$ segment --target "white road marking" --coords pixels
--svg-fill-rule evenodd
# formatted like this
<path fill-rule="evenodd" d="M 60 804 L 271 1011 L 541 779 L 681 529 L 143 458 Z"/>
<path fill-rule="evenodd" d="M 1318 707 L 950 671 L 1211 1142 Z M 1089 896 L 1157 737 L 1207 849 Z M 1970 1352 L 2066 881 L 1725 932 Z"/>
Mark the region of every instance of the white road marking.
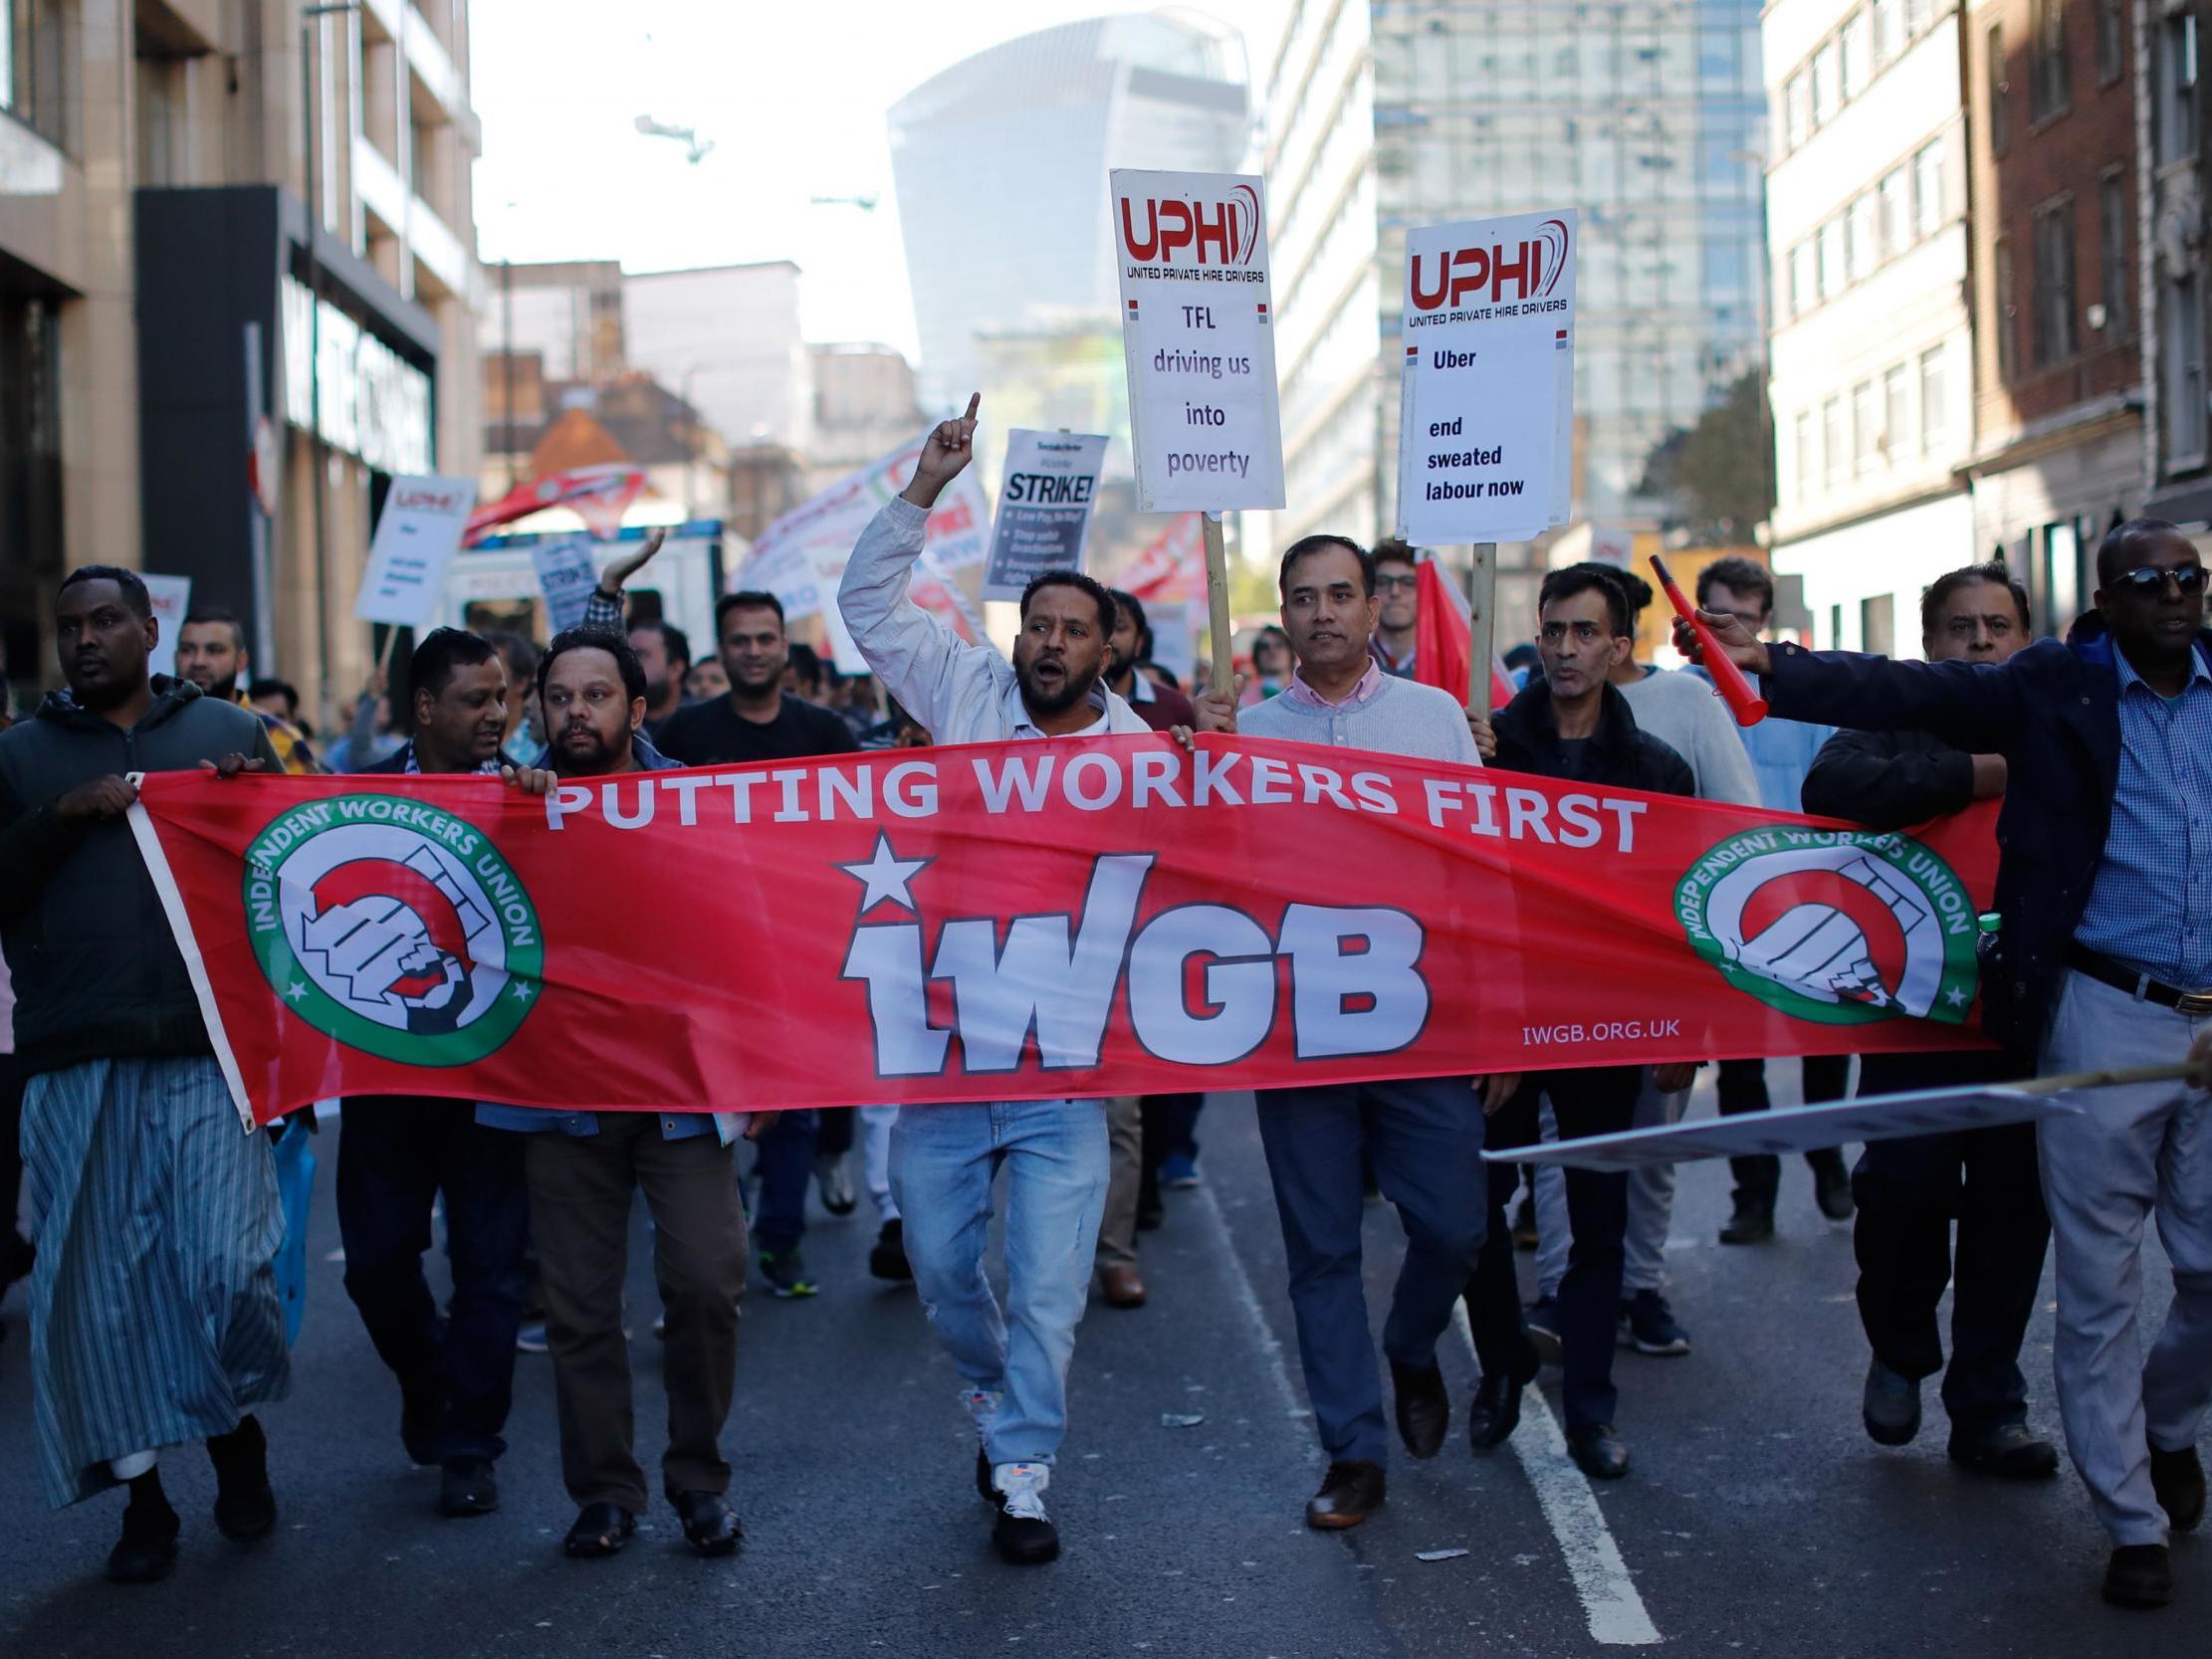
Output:
<path fill-rule="evenodd" d="M 1196 1190 L 1223 1248 L 1216 1254 L 1226 1262 L 1235 1295 L 1244 1313 L 1254 1341 L 1264 1354 L 1269 1375 L 1288 1419 L 1301 1422 L 1310 1420 L 1310 1411 L 1305 1407 L 1287 1369 L 1280 1341 L 1273 1334 L 1215 1193 L 1209 1184 L 1202 1183 Z M 1319 1450 L 1310 1431 L 1302 1436 L 1308 1462 L 1318 1462 Z"/>
<path fill-rule="evenodd" d="M 1531 1486 L 1568 1566 L 1594 1640 L 1608 1645 L 1647 1645 L 1663 1640 L 1645 1607 L 1589 1484 L 1569 1458 L 1563 1431 L 1539 1388 L 1531 1384 L 1523 1393 L 1521 1428 L 1508 1443 Z M 1462 1302 L 1453 1306 L 1454 1325 L 1472 1354 L 1474 1346 Z"/>

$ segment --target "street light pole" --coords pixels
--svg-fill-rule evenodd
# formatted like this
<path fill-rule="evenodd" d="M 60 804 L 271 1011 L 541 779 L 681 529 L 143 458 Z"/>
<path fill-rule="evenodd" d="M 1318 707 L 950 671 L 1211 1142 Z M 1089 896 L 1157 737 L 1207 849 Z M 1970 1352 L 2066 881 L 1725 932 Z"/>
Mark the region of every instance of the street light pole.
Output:
<path fill-rule="evenodd" d="M 321 226 L 322 193 L 317 142 L 319 121 L 314 91 L 322 56 L 311 48 L 311 36 L 320 38 L 322 18 L 357 11 L 359 0 L 334 0 L 303 7 L 300 26 L 305 146 L 305 246 L 309 312 L 310 452 L 319 675 L 321 679 L 321 712 L 326 730 L 334 727 L 333 714 L 326 500 L 328 461 L 324 446 L 320 370 L 320 271 L 318 242 Z"/>

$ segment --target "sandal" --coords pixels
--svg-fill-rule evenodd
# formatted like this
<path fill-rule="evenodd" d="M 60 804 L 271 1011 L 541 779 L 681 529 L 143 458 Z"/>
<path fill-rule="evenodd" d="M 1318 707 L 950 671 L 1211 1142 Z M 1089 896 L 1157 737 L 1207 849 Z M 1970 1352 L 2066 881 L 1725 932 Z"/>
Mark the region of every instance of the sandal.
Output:
<path fill-rule="evenodd" d="M 572 1558 L 601 1558 L 616 1555 L 627 1544 L 635 1532 L 636 1520 L 632 1511 L 608 1502 L 595 1502 L 582 1507 L 564 1540 L 563 1553 Z"/>

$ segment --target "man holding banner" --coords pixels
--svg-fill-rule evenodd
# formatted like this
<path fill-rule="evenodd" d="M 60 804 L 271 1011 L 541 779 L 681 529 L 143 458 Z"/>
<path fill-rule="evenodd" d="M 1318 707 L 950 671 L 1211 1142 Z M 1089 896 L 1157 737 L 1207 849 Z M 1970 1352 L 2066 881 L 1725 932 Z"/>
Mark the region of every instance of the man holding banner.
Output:
<path fill-rule="evenodd" d="M 1055 1559 L 1060 1543 L 1043 1501 L 1066 1422 L 1065 1379 L 1093 1264 L 1110 1167 L 1105 1101 L 1032 1100 L 902 1108 L 891 1138 L 891 1181 L 920 1298 L 967 1384 L 963 1399 L 978 1428 L 977 1487 L 999 1511 L 995 1534 L 1002 1558 L 1019 1565 Z M 942 743 L 1150 731 L 1142 718 L 1103 685 L 1114 622 L 1113 601 L 1098 583 L 1073 572 L 1047 572 L 1033 579 L 1021 602 L 1021 630 L 1010 666 L 990 648 L 964 644 L 910 599 L 909 588 L 932 505 L 971 460 L 980 393 L 962 416 L 934 428 L 905 490 L 880 510 L 853 549 L 838 592 L 843 622 L 883 688 Z M 983 1266 L 995 1173 L 1003 1163 L 1009 1176 L 1006 1248 L 1011 1329 L 996 1303 Z"/>
<path fill-rule="evenodd" d="M 1386 1499 L 1387 1436 L 1361 1273 L 1363 1161 L 1401 1215 L 1409 1240 L 1384 1332 L 1401 1439 L 1419 1460 L 1437 1456 L 1448 1428 L 1450 1402 L 1435 1350 L 1483 1247 L 1483 1118 L 1474 1089 L 1501 1105 L 1518 1079 L 1444 1077 L 1259 1091 L 1258 1118 L 1284 1238 L 1302 1364 L 1329 1470 L 1306 1510 L 1307 1525 L 1328 1531 L 1360 1526 Z M 1387 676 L 1370 651 L 1379 609 L 1374 555 L 1345 537 L 1319 533 L 1292 544 L 1280 566 L 1281 617 L 1299 659 L 1288 690 L 1239 714 L 1225 688 L 1199 699 L 1203 729 L 1481 765 L 1461 705 L 1438 689 Z"/>
<path fill-rule="evenodd" d="M 2008 776 L 1999 828 L 2000 965 L 1985 978 L 1987 1029 L 2045 1076 L 2185 1058 L 2212 1015 L 2212 636 L 2204 630 L 2205 568 L 2191 540 L 2170 522 L 2138 518 L 2113 528 L 2099 549 L 2096 612 L 2079 620 L 2066 643 L 2042 640 L 2000 666 L 1955 661 L 1921 664 L 1764 644 L 1736 617 L 1706 608 L 1697 613 L 1732 662 L 1761 676 L 1775 714 L 1875 730 L 1925 730 L 1970 753 L 2003 755 Z M 2069 1449 L 2113 1545 L 2102 1588 L 2107 1601 L 2130 1607 L 2164 1606 L 2173 1592 L 2168 1534 L 2201 1521 L 2206 1488 L 2194 1441 L 2212 1396 L 2212 1093 L 2183 1084 L 2145 1083 L 2100 1091 L 2081 1112 L 2039 1124 L 2040 1169 L 2053 1229 L 2058 1291 L 2055 1378 Z M 2153 1209 L 2174 1271 L 2175 1301 L 2145 1361 L 2137 1338 L 2142 1226 Z M 1688 653 L 1696 639 L 1684 621 L 1675 642 Z"/>

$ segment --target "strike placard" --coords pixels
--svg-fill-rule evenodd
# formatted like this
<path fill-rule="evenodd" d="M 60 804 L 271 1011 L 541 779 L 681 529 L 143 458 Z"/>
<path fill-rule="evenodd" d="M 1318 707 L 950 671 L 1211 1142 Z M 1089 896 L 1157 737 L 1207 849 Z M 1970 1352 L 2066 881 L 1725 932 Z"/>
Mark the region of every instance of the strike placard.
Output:
<path fill-rule="evenodd" d="M 1263 192 L 1260 176 L 1114 169 L 1110 191 L 1124 323 L 1138 507 L 1143 513 L 1280 508 L 1285 506 Z"/>
<path fill-rule="evenodd" d="M 1014 429 L 1009 432 L 1006 460 L 982 593 L 986 600 L 1019 600 L 1030 579 L 1051 569 L 1083 570 L 1084 545 L 1105 446 L 1105 436 Z"/>
<path fill-rule="evenodd" d="M 1401 537 L 1427 545 L 1531 539 L 1564 517 L 1555 499 L 1565 483 L 1562 434 L 1571 420 L 1576 214 L 1570 210 L 1420 228 L 1407 234 L 1398 527 Z"/>
<path fill-rule="evenodd" d="M 441 601 L 445 574 L 460 544 L 476 500 L 476 486 L 467 479 L 425 476 L 394 479 L 372 538 L 368 561 L 354 609 L 356 621 L 420 628 L 430 620 Z"/>
<path fill-rule="evenodd" d="M 533 544 L 531 551 L 533 567 L 548 609 L 550 629 L 555 634 L 582 624 L 597 579 L 593 537 L 586 535 L 553 537 Z"/>

